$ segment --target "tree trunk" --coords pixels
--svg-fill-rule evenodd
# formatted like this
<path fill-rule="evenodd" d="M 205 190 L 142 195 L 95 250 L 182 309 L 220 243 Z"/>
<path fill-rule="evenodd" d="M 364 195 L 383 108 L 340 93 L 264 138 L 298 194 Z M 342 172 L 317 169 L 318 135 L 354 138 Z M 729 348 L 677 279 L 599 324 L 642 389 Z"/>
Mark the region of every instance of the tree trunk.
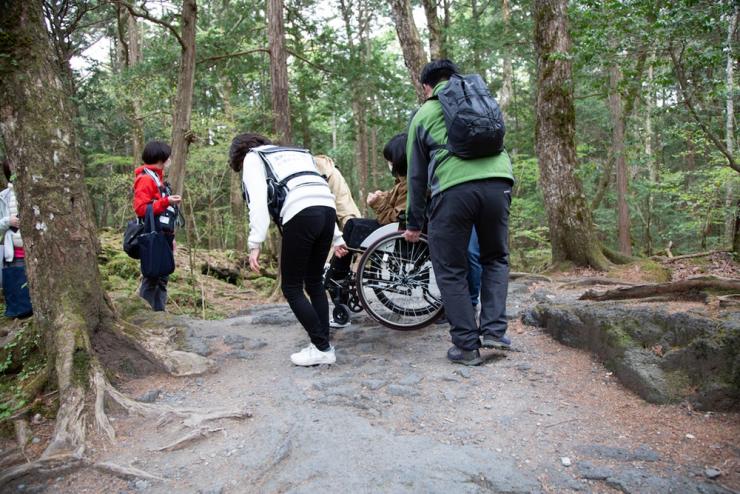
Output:
<path fill-rule="evenodd" d="M 433 60 L 437 60 L 446 58 L 446 48 L 444 45 L 443 35 L 442 30 L 437 12 L 437 4 L 436 0 L 422 0 L 422 2 L 427 22 L 427 26 L 429 33 L 429 38 L 430 58 Z"/>
<path fill-rule="evenodd" d="M 739 5 L 735 2 L 733 14 L 730 20 L 727 37 L 726 89 L 726 126 L 725 144 L 729 154 L 734 157 L 734 66 L 735 60 L 733 52 L 733 40 L 737 26 Z M 735 235 L 735 218 L 738 213 L 733 207 L 735 203 L 735 179 L 727 180 L 725 198 L 725 214 L 724 241 L 727 246 L 732 246 Z"/>
<path fill-rule="evenodd" d="M 654 214 L 654 207 L 655 197 L 654 190 L 657 185 L 659 178 L 658 162 L 654 154 L 653 147 L 653 134 L 652 113 L 655 105 L 653 85 L 654 73 L 653 62 L 654 64 L 654 54 L 651 54 L 649 64 L 648 71 L 647 92 L 645 100 L 645 155 L 648 166 L 649 178 L 649 188 L 647 202 L 646 224 L 645 227 L 646 247 L 645 251 L 648 256 L 653 255 L 653 242 L 652 229 Z"/>
<path fill-rule="evenodd" d="M 184 182 L 185 170 L 189 146 L 193 139 L 190 127 L 194 86 L 194 75 L 195 71 L 197 7 L 196 0 L 183 0 L 181 36 L 181 58 L 175 102 L 172 135 L 172 144 L 171 165 L 167 177 L 175 194 L 182 195 L 184 188 Z"/>
<path fill-rule="evenodd" d="M 503 49 L 503 56 L 502 86 L 500 91 L 499 104 L 505 118 L 507 117 L 508 110 L 512 100 L 513 94 L 513 66 L 509 49 Z M 510 24 L 511 10 L 510 12 L 509 0 L 502 0 L 502 13 L 504 29 L 504 35 L 505 39 L 510 39 L 511 28 Z"/>
<path fill-rule="evenodd" d="M 367 122 L 366 109 L 363 101 L 357 97 L 352 102 L 352 108 L 355 126 L 355 161 L 359 183 L 359 197 L 361 198 L 359 206 L 363 216 L 366 216 L 367 210 L 367 205 L 365 199 L 367 194 L 368 164 L 368 153 Z"/>
<path fill-rule="evenodd" d="M 135 348 L 114 330 L 115 314 L 103 288 L 97 265 L 98 246 L 90 199 L 84 182 L 84 165 L 76 149 L 72 104 L 49 43 L 41 9 L 41 2 L 3 1 L 4 12 L 0 19 L 0 31 L 4 33 L 0 46 L 0 122 L 7 156 L 17 167 L 17 191 L 26 258 L 26 266 L 34 313 L 34 323 L 44 336 L 43 343 L 49 364 L 57 380 L 59 406 L 55 431 L 43 457 L 66 453 L 83 454 L 85 447 L 85 405 L 95 369 L 100 369 L 98 357 L 107 364 L 105 349 L 116 348 L 119 358 L 125 357 L 126 348 Z M 100 419 L 97 425 L 110 427 L 106 419 Z M 70 249 L 73 245 L 75 262 L 70 262 Z M 147 366 L 142 358 L 136 365 Z M 133 365 L 134 361 L 126 360 L 125 365 Z"/>
<path fill-rule="evenodd" d="M 246 211 L 245 202 L 242 189 L 242 178 L 240 173 L 230 173 L 230 180 L 229 195 L 230 209 L 234 226 L 234 249 L 239 252 L 246 251 Z M 231 102 L 232 100 L 233 88 L 231 79 L 224 74 L 220 79 L 220 94 L 224 110 L 225 122 L 229 130 L 230 135 L 236 132 L 234 109 Z"/>
<path fill-rule="evenodd" d="M 597 239 L 590 212 L 585 201 L 580 180 L 575 175 L 577 164 L 575 150 L 575 110 L 573 98 L 572 66 L 569 57 L 571 42 L 567 27 L 566 0 L 534 0 L 535 44 L 537 56 L 536 145 L 540 175 L 540 184 L 547 210 L 553 262 L 558 263 L 570 261 L 577 265 L 590 266 L 602 270 L 608 267 L 609 263 L 602 253 L 600 244 Z"/>
<path fill-rule="evenodd" d="M 139 166 L 144 145 L 144 139 L 143 120 L 141 112 L 141 99 L 135 90 L 131 96 L 131 131 L 133 162 L 133 166 Z M 131 15 L 128 11 L 124 10 L 127 18 L 128 60 L 128 68 L 133 69 L 143 60 L 140 43 L 138 22 L 135 16 Z"/>
<path fill-rule="evenodd" d="M 268 0 L 268 36 L 271 61 L 270 65 L 271 83 L 272 107 L 274 122 L 274 130 L 280 143 L 287 145 L 292 143 L 292 132 L 290 114 L 289 93 L 287 63 L 287 53 L 285 47 L 285 36 L 283 14 L 283 0 Z"/>
<path fill-rule="evenodd" d="M 407 68 L 418 98 L 419 102 L 424 102 L 424 95 L 422 86 L 419 79 L 422 70 L 427 61 L 427 58 L 422 45 L 420 37 L 413 18 L 411 5 L 409 0 L 388 0 L 391 7 L 391 16 L 394 22 L 396 30 L 402 50 L 405 64 Z"/>
<path fill-rule="evenodd" d="M 622 77 L 619 67 L 615 64 L 609 68 L 609 107 L 612 123 L 612 141 L 611 148 L 616 170 L 618 243 L 620 253 L 631 257 L 630 221 L 629 208 L 627 203 L 628 183 L 628 177 L 624 145 L 625 123 L 621 94 L 619 90 L 619 83 Z"/>

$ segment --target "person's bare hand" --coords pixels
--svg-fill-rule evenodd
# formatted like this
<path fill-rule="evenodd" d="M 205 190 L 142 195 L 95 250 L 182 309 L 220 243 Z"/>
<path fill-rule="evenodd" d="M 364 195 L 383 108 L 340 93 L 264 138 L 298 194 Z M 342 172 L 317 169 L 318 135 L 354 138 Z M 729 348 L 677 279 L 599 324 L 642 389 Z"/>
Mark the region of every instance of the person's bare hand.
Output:
<path fill-rule="evenodd" d="M 334 255 L 339 258 L 344 257 L 347 253 L 348 255 L 349 251 L 346 245 L 347 244 L 341 244 L 334 247 Z"/>
<path fill-rule="evenodd" d="M 10 217 L 9 224 L 10 226 L 15 228 L 19 228 L 20 224 L 20 223 L 19 219 L 17 215 L 11 215 Z"/>
<path fill-rule="evenodd" d="M 250 267 L 253 271 L 258 272 L 260 271 L 260 267 L 259 258 L 260 250 L 261 249 L 258 248 L 250 250 L 249 255 L 249 261 Z"/>
<path fill-rule="evenodd" d="M 414 243 L 418 242 L 420 239 L 421 232 L 417 230 L 405 230 L 404 233 L 404 239 L 409 242 Z"/>
<path fill-rule="evenodd" d="M 178 204 L 180 203 L 182 199 L 180 195 L 170 195 L 169 198 L 169 202 L 173 204 Z"/>

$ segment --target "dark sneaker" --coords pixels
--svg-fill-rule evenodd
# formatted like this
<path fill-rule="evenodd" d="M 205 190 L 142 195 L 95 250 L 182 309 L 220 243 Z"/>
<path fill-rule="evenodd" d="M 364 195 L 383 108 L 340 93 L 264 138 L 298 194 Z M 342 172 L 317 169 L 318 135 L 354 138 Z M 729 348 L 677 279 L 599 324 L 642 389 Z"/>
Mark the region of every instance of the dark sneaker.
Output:
<path fill-rule="evenodd" d="M 480 356 L 479 349 L 469 351 L 463 350 L 453 345 L 447 352 L 447 357 L 451 362 L 471 366 L 475 366 L 480 365 L 483 361 Z"/>
<path fill-rule="evenodd" d="M 509 338 L 505 336 L 497 337 L 490 335 L 483 335 L 482 340 L 482 346 L 485 348 L 502 349 L 506 350 L 511 348 L 511 342 Z"/>

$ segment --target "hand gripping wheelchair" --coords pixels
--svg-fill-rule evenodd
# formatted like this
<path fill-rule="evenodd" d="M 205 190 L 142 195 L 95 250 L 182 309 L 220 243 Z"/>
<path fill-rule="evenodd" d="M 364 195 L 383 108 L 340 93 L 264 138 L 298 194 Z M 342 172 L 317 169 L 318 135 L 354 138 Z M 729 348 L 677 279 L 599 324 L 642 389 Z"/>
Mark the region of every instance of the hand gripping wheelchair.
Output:
<path fill-rule="evenodd" d="M 409 243 L 403 237 L 403 230 L 399 230 L 399 223 L 392 223 L 379 228 L 367 237 L 358 248 L 349 248 L 354 268 L 343 280 L 325 279 L 325 286 L 334 304 L 332 316 L 339 325 L 349 322 L 352 312 L 357 313 L 364 309 L 374 320 L 391 329 L 400 330 L 412 330 L 426 327 L 443 315 L 443 306 L 441 297 L 434 275 L 426 236 L 422 235 L 418 243 Z"/>

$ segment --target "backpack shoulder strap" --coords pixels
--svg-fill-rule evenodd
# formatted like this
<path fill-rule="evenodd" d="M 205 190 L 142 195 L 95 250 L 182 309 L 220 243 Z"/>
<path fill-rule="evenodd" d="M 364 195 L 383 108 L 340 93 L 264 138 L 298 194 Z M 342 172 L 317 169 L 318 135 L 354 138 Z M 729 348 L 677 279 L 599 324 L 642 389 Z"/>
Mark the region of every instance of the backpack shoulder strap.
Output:
<path fill-rule="evenodd" d="M 157 187 L 160 192 L 162 191 L 162 184 L 157 174 L 146 168 L 145 168 L 143 173 L 144 173 L 153 179 Z"/>

